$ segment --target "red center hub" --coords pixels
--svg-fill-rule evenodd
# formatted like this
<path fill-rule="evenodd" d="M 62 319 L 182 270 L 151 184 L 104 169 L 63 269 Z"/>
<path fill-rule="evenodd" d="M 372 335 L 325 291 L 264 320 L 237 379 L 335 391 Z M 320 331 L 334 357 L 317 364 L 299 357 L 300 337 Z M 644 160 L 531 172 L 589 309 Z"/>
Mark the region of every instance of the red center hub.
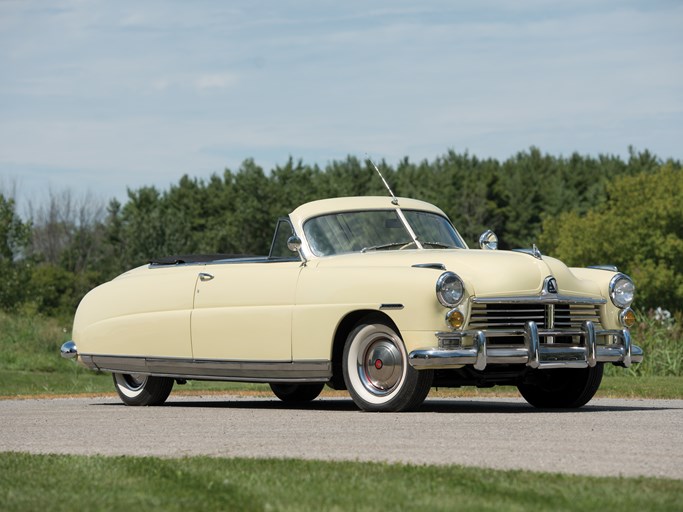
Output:
<path fill-rule="evenodd" d="M 381 359 L 376 359 L 374 363 L 375 368 L 379 370 L 383 367 L 383 363 Z"/>

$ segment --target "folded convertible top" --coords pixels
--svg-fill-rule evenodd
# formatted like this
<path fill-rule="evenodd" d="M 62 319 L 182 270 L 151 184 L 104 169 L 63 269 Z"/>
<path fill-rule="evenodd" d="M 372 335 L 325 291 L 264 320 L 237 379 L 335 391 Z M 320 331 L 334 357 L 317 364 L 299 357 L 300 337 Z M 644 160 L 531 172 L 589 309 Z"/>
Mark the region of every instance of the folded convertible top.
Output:
<path fill-rule="evenodd" d="M 176 255 L 152 259 L 148 262 L 153 265 L 171 265 L 191 263 L 202 263 L 214 261 L 230 259 L 252 258 L 255 256 L 247 254 L 190 254 L 186 255 Z"/>

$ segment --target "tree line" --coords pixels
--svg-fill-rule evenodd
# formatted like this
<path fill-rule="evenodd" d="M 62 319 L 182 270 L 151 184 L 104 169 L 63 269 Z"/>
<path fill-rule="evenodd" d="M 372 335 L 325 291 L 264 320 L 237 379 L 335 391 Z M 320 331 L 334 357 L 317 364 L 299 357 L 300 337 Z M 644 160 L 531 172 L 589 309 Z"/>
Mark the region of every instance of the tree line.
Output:
<path fill-rule="evenodd" d="M 332 162 L 323 167 L 291 159 L 267 172 L 249 158 L 235 172 L 228 169 L 207 179 L 184 176 L 165 191 L 152 186 L 129 190 L 125 204 L 112 198 L 105 207 L 87 198 L 77 202 L 68 191 L 50 196 L 47 204 L 30 209 L 26 219 L 19 216 L 12 194 L 0 194 L 0 308 L 10 311 L 26 307 L 46 315 L 70 317 L 87 290 L 131 268 L 167 255 L 199 253 L 267 254 L 276 220 L 306 201 L 330 197 L 388 194 L 370 162 L 350 155 L 344 160 Z M 443 209 L 471 247 L 476 247 L 479 233 L 492 228 L 499 235 L 501 250 L 538 245 L 545 254 L 556 256 L 573 265 L 614 263 L 635 278 L 639 289 L 638 305 L 643 308 L 663 307 L 679 311 L 683 295 L 683 176 L 680 161 L 663 161 L 648 151 L 630 150 L 628 159 L 610 155 L 589 156 L 576 154 L 566 157 L 544 154 L 535 147 L 502 161 L 449 151 L 431 161 L 411 162 L 407 157 L 394 166 L 378 161 L 378 167 L 396 195 L 426 200 Z"/>

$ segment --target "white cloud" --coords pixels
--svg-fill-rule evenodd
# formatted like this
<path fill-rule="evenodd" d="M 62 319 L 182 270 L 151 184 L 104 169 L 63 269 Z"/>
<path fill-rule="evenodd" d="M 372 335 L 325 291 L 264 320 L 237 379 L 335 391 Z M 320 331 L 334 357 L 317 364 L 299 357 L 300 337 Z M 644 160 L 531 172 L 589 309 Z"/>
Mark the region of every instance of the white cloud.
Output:
<path fill-rule="evenodd" d="M 629 143 L 667 157 L 682 158 L 683 120 L 683 5 L 676 3 L 589 1 L 565 3 L 495 1 L 472 5 L 442 1 L 345 2 L 281 1 L 224 3 L 208 2 L 56 2 L 25 1 L 0 3 L 0 178 L 21 169 L 45 169 L 50 178 L 74 185 L 121 182 L 119 189 L 144 183 L 165 186 L 183 174 L 219 172 L 226 166 L 234 169 L 249 156 L 268 169 L 291 155 L 313 163 L 366 152 L 388 160 L 433 158 L 453 147 L 485 157 L 505 158 L 534 144 L 549 152 L 625 153 Z"/>
<path fill-rule="evenodd" d="M 205 74 L 199 77 L 195 81 L 195 85 L 199 90 L 214 89 L 223 89 L 228 88 L 234 85 L 238 82 L 237 75 L 230 73 L 214 73 L 212 74 Z"/>

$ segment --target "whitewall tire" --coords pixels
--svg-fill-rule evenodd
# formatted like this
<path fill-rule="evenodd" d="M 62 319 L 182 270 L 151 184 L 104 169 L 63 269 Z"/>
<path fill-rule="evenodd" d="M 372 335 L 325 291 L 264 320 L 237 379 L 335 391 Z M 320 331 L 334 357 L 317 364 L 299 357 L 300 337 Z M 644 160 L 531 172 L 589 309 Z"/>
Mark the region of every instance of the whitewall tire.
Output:
<path fill-rule="evenodd" d="M 433 370 L 417 371 L 409 365 L 407 352 L 399 334 L 381 319 L 374 319 L 360 324 L 349 334 L 344 349 L 342 365 L 345 383 L 353 400 L 364 411 L 390 411 L 395 412 L 414 409 L 422 403 L 430 390 L 433 378 Z"/>
<path fill-rule="evenodd" d="M 117 392 L 122 401 L 127 405 L 136 406 L 149 406 L 160 405 L 164 403 L 168 397 L 172 389 L 174 382 L 173 378 L 151 376 L 139 374 L 129 374 L 113 373 L 114 384 Z"/>

